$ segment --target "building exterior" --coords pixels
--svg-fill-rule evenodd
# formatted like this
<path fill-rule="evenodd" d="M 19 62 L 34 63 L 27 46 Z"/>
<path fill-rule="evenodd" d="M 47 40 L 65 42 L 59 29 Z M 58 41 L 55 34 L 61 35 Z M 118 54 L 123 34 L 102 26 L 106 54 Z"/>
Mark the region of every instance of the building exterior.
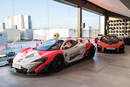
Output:
<path fill-rule="evenodd" d="M 0 32 L 0 46 L 5 45 L 9 44 L 7 42 L 7 33 L 5 32 Z"/>
<path fill-rule="evenodd" d="M 4 19 L 5 21 L 5 28 L 8 29 L 14 29 L 21 30 L 32 29 L 32 25 L 31 16 L 18 15 L 16 16 L 8 17 Z"/>
<path fill-rule="evenodd" d="M 44 40 L 53 39 L 54 32 L 55 33 L 59 33 L 61 39 L 61 37 L 76 37 L 76 30 L 74 29 L 35 29 L 37 30 L 33 30 L 33 39 L 36 40 Z"/>
<path fill-rule="evenodd" d="M 97 37 L 100 32 L 100 30 L 98 29 L 94 29 L 90 26 L 89 26 L 84 29 L 83 30 L 83 37 L 88 37 L 93 38 Z"/>
<path fill-rule="evenodd" d="M 3 32 L 5 28 L 5 23 L 0 23 L 0 32 Z"/>
<path fill-rule="evenodd" d="M 21 40 L 32 40 L 33 38 L 33 29 L 28 29 L 21 31 Z"/>
<path fill-rule="evenodd" d="M 96 38 L 97 37 L 99 33 L 99 29 L 94 29 L 89 32 L 90 38 Z"/>
<path fill-rule="evenodd" d="M 64 28 L 66 29 L 49 29 L 48 32 L 48 38 L 46 39 L 52 39 L 54 36 L 53 37 L 54 33 L 59 33 L 60 37 L 60 38 L 65 37 L 76 37 L 76 30 L 74 29 L 70 29 Z"/>
<path fill-rule="evenodd" d="M 66 29 L 37 29 L 33 30 L 33 39 L 36 40 L 44 40 L 53 39 L 54 32 L 55 33 L 59 33 L 60 37 L 60 38 L 65 37 L 76 37 L 76 29 L 70 29 L 64 28 Z M 83 36 L 84 38 L 88 38 L 91 37 L 89 38 L 94 38 L 98 36 L 99 32 L 99 29 L 93 29 L 90 25 L 88 28 L 87 26 L 84 30 L 83 28 Z"/>
<path fill-rule="evenodd" d="M 47 33 L 48 35 L 48 29 L 37 29 L 33 30 L 33 39 L 36 40 L 47 40 L 47 35 L 48 37 Z"/>
<path fill-rule="evenodd" d="M 24 28 L 27 29 L 32 29 L 32 25 L 31 16 L 24 16 Z"/>
<path fill-rule="evenodd" d="M 8 42 L 14 42 L 22 40 L 21 39 L 21 34 L 20 30 L 14 29 L 5 29 L 4 32 L 7 33 L 7 38 Z"/>

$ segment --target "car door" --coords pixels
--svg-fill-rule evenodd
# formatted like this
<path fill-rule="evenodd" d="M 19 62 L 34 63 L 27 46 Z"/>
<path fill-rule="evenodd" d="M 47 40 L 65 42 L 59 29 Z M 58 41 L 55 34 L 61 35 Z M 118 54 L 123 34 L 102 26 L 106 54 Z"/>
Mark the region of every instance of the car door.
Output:
<path fill-rule="evenodd" d="M 77 41 L 71 40 L 69 40 L 64 43 L 62 48 L 64 56 L 66 62 L 69 63 L 79 59 L 80 54 L 79 50 L 80 50 L 78 46 L 79 43 Z M 67 47 L 67 44 L 71 45 Z"/>

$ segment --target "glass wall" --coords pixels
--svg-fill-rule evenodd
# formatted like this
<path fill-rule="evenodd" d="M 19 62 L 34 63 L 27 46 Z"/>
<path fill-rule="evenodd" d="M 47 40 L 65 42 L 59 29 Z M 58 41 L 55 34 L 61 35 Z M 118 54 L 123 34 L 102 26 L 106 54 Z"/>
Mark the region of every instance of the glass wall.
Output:
<path fill-rule="evenodd" d="M 76 37 L 77 21 L 77 8 L 72 6 L 67 5 L 62 3 L 57 2 L 53 0 L 1 0 L 0 7 L 0 39 L 1 43 L 6 43 L 4 44 L 0 44 L 0 55 L 6 54 L 10 52 L 15 52 L 17 53 L 23 49 L 32 46 L 30 47 L 34 47 L 36 46 L 38 41 L 43 41 L 54 38 L 53 37 L 54 33 L 59 33 L 60 35 L 60 37 Z M 99 29 L 99 15 L 83 10 L 83 21 L 86 25 L 87 26 L 83 29 L 84 35 L 83 33 L 83 37 L 96 37 Z M 94 34 L 93 32 L 94 30 Z"/>
<path fill-rule="evenodd" d="M 83 24 L 84 22 L 86 26 L 85 27 L 83 30 L 83 37 L 90 37 L 94 38 L 97 37 L 97 36 L 100 32 L 100 15 L 86 10 L 83 10 Z"/>

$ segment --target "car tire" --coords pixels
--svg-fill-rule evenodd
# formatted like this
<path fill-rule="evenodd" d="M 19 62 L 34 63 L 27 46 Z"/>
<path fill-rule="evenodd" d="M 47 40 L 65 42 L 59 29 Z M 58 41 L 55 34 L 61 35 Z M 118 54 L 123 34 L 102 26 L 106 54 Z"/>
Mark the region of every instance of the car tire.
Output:
<path fill-rule="evenodd" d="M 95 46 L 91 46 L 87 52 L 86 53 L 85 59 L 93 59 L 93 58 L 95 54 L 95 48 L 96 50 Z"/>
<path fill-rule="evenodd" d="M 62 70 L 65 64 L 64 62 L 64 58 L 63 55 L 57 55 L 51 63 L 49 67 L 49 72 L 58 72 Z"/>
<path fill-rule="evenodd" d="M 97 51 L 100 52 L 102 52 L 102 49 L 98 47 L 97 46 Z"/>
<path fill-rule="evenodd" d="M 124 46 L 123 48 L 119 48 L 119 53 L 124 53 Z"/>
<path fill-rule="evenodd" d="M 98 52 L 102 52 L 102 47 L 98 47 L 98 43 L 97 46 L 97 50 Z"/>

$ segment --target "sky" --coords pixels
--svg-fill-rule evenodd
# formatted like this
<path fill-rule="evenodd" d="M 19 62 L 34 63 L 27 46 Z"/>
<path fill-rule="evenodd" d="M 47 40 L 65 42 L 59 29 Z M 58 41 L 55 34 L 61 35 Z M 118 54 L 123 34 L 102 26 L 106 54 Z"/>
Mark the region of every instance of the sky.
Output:
<path fill-rule="evenodd" d="M 74 7 L 64 4 L 60 3 L 53 0 L 0 0 L 0 22 L 4 22 L 4 18 L 9 16 L 13 16 L 21 14 L 26 15 L 30 15 L 32 20 L 32 25 L 33 29 L 37 29 L 54 28 L 73 28 L 73 29 L 77 28 L 77 9 L 78 8 Z M 99 27 L 99 15 L 93 13 L 85 10 L 83 10 L 83 21 L 86 25 L 87 26 L 92 26 L 94 28 L 98 29 Z"/>

